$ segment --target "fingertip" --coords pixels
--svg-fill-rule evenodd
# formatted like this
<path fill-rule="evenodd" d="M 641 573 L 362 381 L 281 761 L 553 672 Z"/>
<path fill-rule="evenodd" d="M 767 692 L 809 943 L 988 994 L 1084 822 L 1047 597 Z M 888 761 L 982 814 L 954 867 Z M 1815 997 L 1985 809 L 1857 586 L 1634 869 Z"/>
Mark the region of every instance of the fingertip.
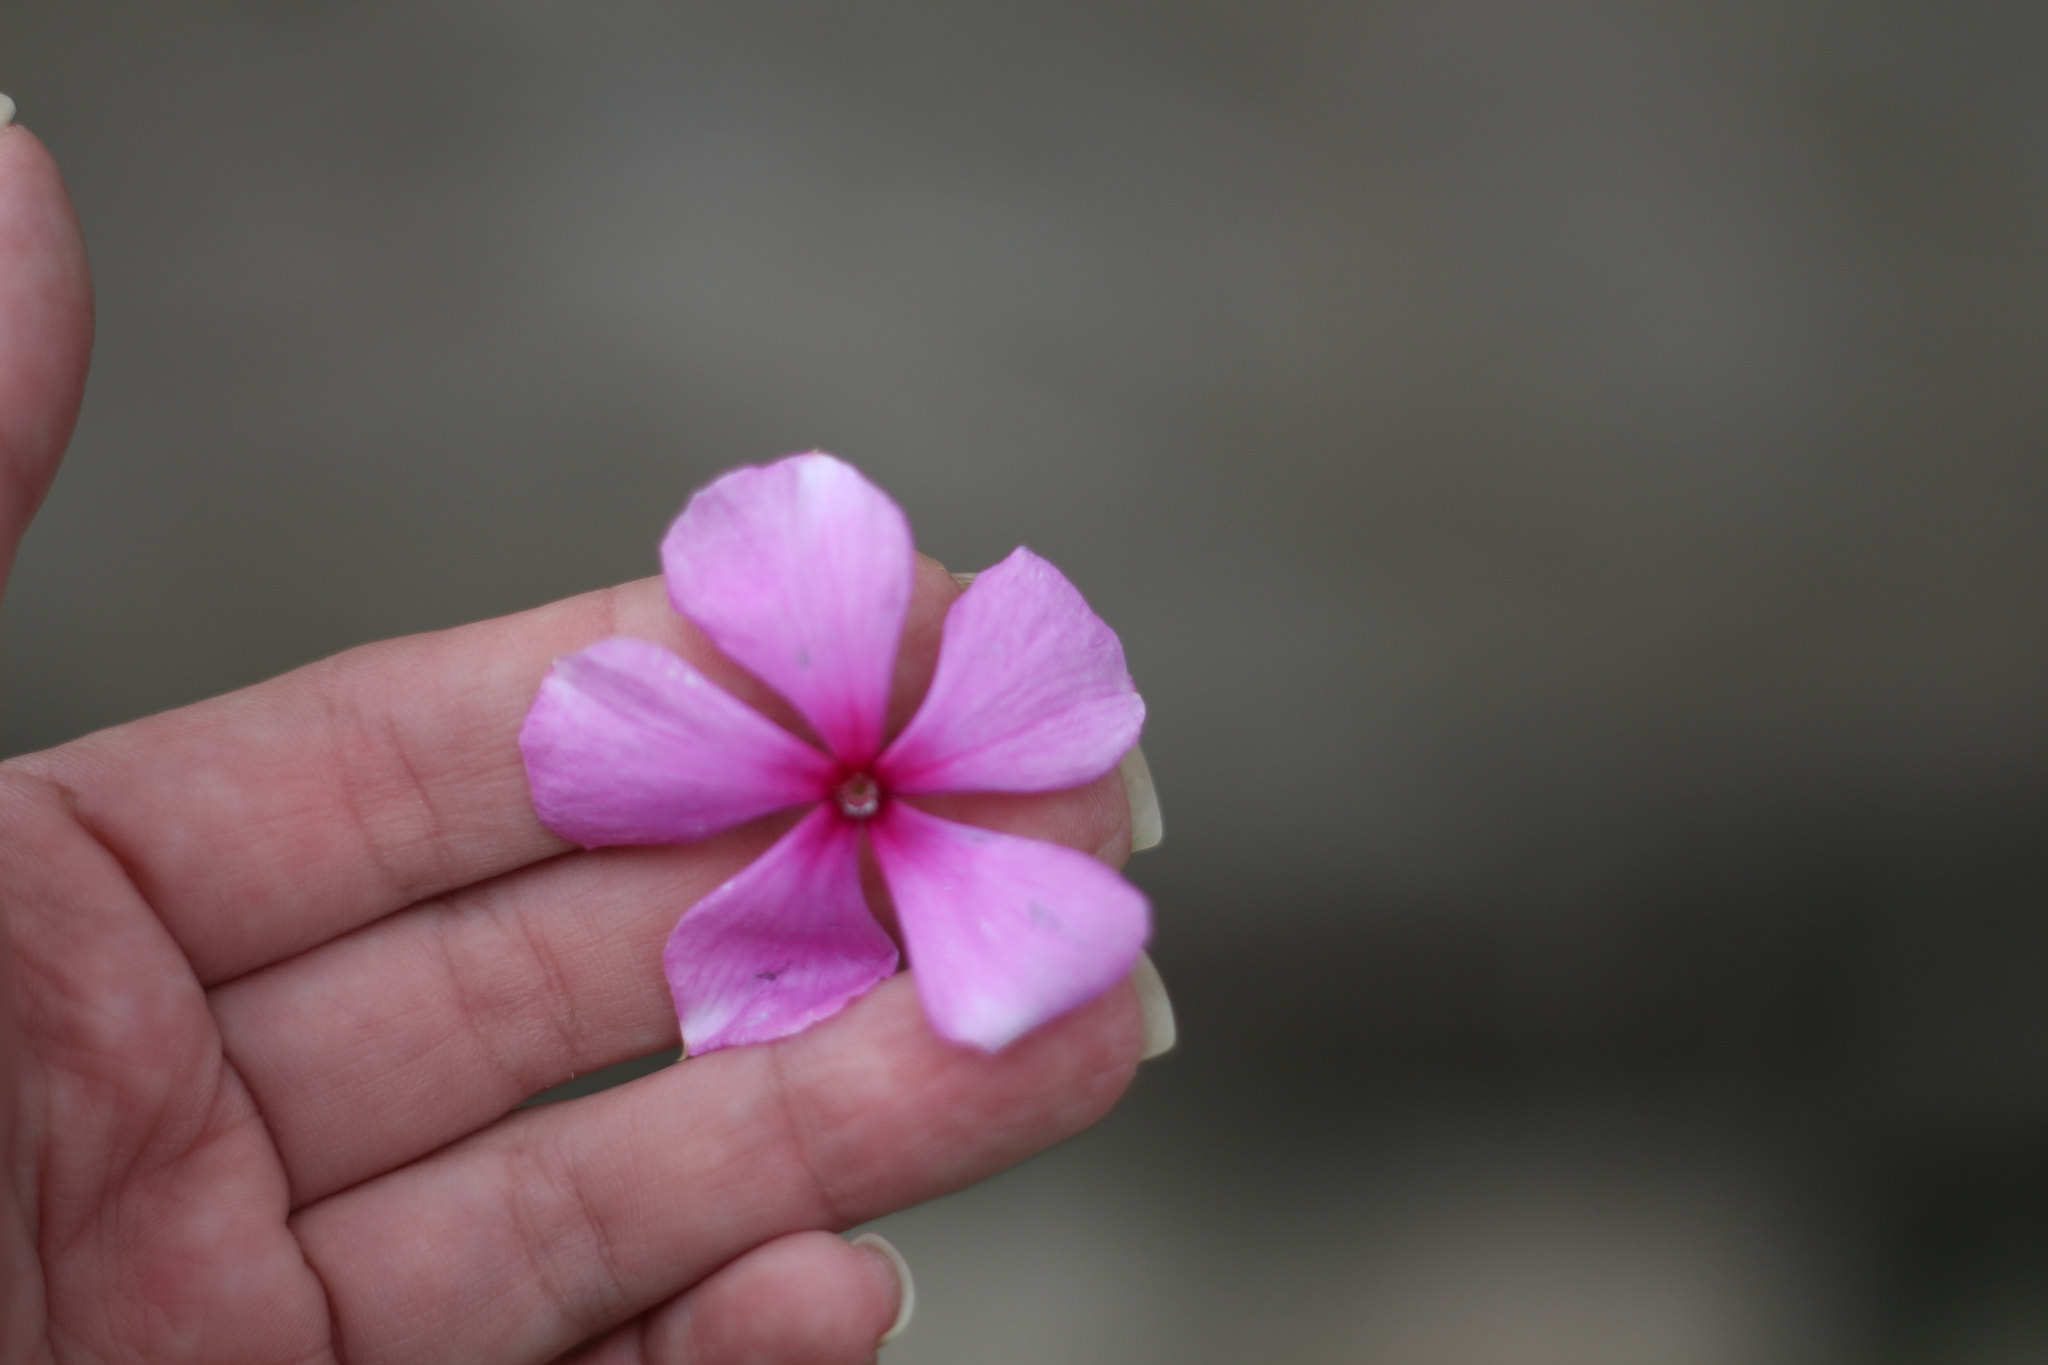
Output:
<path fill-rule="evenodd" d="M 899 1321 L 907 1321 L 908 1279 L 900 1278 L 879 1236 L 849 1242 L 822 1231 L 804 1231 L 777 1238 L 737 1258 L 651 1316 L 645 1333 L 647 1362 L 687 1361 L 694 1365 L 736 1365 L 756 1361 L 802 1361 L 809 1365 L 867 1365 Z"/>
<path fill-rule="evenodd" d="M 893 1320 L 878 1341 L 877 1345 L 886 1345 L 900 1337 L 908 1328 L 913 1320 L 916 1302 L 915 1281 L 907 1261 L 893 1243 L 876 1233 L 869 1232 L 852 1239 L 852 1245 L 868 1256 L 875 1274 L 886 1277 L 886 1286 L 896 1297 L 897 1305 Z"/>
<path fill-rule="evenodd" d="M 1141 746 L 1133 746 L 1119 762 L 1117 770 L 1125 792 L 1129 827 L 1129 851 L 1134 854 L 1156 848 L 1164 840 L 1164 822 L 1155 784 Z"/>
<path fill-rule="evenodd" d="M 1140 1061 L 1150 1061 L 1173 1050 L 1177 1044 L 1178 1036 L 1176 1016 L 1162 977 L 1149 955 L 1141 953 L 1130 978 L 1138 1003 L 1143 1026 Z"/>
<path fill-rule="evenodd" d="M 789 1094 L 802 1096 L 809 1168 L 830 1173 L 834 1209 L 850 1222 L 864 1222 L 973 1184 L 1087 1128 L 1109 1111 L 1133 1081 L 1143 1047 L 1144 1024 L 1134 992 L 1112 988 L 993 1053 L 948 1041 L 934 1030 L 918 997 L 914 970 L 885 981 L 833 1019 L 776 1044 L 779 1082 Z"/>
<path fill-rule="evenodd" d="M 17 540 L 42 501 L 72 430 L 83 393 L 93 331 L 93 301 L 83 242 L 75 211 L 53 156 L 28 129 L 12 125 L 0 129 L 0 584 Z"/>
<path fill-rule="evenodd" d="M 6 266 L 5 282 L 11 297 L 23 289 L 39 287 L 70 294 L 86 284 L 83 244 L 75 209 L 54 156 L 30 129 L 12 123 L 13 103 L 0 94 L 0 112 L 9 116 L 0 120 L 0 265 Z"/>

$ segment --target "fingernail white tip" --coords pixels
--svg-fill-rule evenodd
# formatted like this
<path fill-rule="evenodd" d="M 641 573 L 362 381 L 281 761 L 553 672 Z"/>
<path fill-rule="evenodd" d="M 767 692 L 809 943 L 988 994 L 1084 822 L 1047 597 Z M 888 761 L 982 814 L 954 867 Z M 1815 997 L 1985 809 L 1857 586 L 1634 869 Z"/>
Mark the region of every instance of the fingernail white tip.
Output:
<path fill-rule="evenodd" d="M 890 1263 L 898 1279 L 900 1290 L 898 1313 L 892 1325 L 880 1339 L 878 1345 L 887 1345 L 902 1335 L 910 1325 L 915 1311 L 915 1283 L 907 1261 L 893 1244 L 879 1234 L 869 1232 L 854 1238 L 852 1245 L 869 1247 L 881 1253 Z"/>
<path fill-rule="evenodd" d="M 1143 1040 L 1140 1061 L 1149 1061 L 1172 1050 L 1177 1042 L 1177 1024 L 1174 1011 L 1161 976 L 1149 956 L 1141 953 L 1131 977 L 1139 1002 L 1143 1024 Z"/>
<path fill-rule="evenodd" d="M 978 572 L 952 572 L 950 576 L 959 588 L 963 590 L 971 586 L 978 576 Z"/>
<path fill-rule="evenodd" d="M 0 93 L 0 128 L 4 128 L 11 124 L 16 112 L 15 102 L 8 96 Z"/>
<path fill-rule="evenodd" d="M 1163 818 L 1153 780 L 1141 748 L 1133 747 L 1119 763 L 1118 768 L 1125 787 L 1131 818 L 1131 852 L 1142 852 L 1158 846 L 1164 838 Z"/>

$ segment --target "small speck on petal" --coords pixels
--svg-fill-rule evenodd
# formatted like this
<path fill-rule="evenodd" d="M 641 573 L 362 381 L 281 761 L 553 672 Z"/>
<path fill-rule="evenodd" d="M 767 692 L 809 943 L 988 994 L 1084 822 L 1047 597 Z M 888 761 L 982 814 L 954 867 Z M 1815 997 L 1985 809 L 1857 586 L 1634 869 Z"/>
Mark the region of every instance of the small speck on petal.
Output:
<path fill-rule="evenodd" d="M 672 602 L 721 649 L 795 705 L 842 762 L 862 767 L 878 754 L 895 658 L 914 583 L 914 549 L 908 522 L 894 503 L 855 469 L 829 455 L 815 453 L 730 472 L 695 495 L 663 541 L 663 558 Z"/>
<path fill-rule="evenodd" d="M 869 914 L 860 885 L 858 827 L 822 805 L 781 838 L 768 852 L 684 914 L 668 940 L 663 961 L 690 1055 L 787 1036 L 832 1015 L 896 970 L 896 946 Z"/>

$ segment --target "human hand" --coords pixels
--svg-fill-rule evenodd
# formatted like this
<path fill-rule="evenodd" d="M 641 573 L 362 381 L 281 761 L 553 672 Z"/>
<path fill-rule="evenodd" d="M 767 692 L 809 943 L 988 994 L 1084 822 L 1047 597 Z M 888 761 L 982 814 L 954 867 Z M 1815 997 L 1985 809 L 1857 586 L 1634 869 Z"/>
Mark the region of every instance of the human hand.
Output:
<path fill-rule="evenodd" d="M 881 1258 L 827 1234 L 984 1177 L 1095 1120 L 1130 1080 L 1144 1028 L 1134 991 L 1121 987 L 993 1056 L 939 1041 L 901 976 L 802 1035 L 712 1054 L 585 1100 L 521 1111 L 521 1101 L 571 1075 L 674 1045 L 677 1031 L 659 950 L 679 911 L 761 853 L 781 826 L 768 820 L 691 847 L 571 851 L 534 819 L 515 736 L 549 661 L 613 633 L 664 643 L 751 700 L 760 696 L 669 608 L 652 579 L 499 621 L 360 649 L 241 692 L 0 765 L 0 1145 L 0 1360 L 311 1361 L 867 1361 L 897 1313 L 899 1287 Z M 18 127 L 0 133 L 0 547 L 8 555 L 59 457 L 82 386 L 91 315 L 81 248 L 54 166 Z M 1130 840 L 1126 797 L 1113 774 L 1081 791 L 1040 798 L 959 797 L 950 814 L 1120 859 Z M 899 711 L 928 679 L 951 580 L 925 561 L 896 687 Z"/>

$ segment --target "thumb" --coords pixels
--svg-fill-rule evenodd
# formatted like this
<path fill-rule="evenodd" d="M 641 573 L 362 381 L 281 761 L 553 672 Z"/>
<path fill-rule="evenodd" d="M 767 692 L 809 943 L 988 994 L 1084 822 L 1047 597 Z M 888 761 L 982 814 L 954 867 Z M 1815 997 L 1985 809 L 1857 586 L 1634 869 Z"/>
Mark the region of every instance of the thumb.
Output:
<path fill-rule="evenodd" d="M 93 333 L 93 300 L 82 238 L 72 204 L 52 156 L 26 128 L 10 126 L 13 102 L 0 95 L 0 593 L 4 588 L 19 540 L 46 493 L 73 428 L 83 393 Z"/>

